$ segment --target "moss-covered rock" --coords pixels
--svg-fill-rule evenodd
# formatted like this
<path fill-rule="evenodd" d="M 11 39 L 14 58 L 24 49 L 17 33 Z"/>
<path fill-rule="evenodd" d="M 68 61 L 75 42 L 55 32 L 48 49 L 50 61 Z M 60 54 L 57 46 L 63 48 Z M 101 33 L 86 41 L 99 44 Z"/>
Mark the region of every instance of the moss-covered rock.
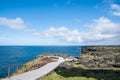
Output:
<path fill-rule="evenodd" d="M 120 47 L 118 46 L 110 46 L 104 47 L 106 46 L 94 47 L 96 46 L 92 47 L 94 46 L 90 47 L 91 46 L 87 47 L 84 47 L 84 49 L 83 53 L 80 57 L 78 63 L 83 65 L 87 67 L 88 68 L 114 68 L 115 67 L 120 68 L 120 64 L 119 66 L 120 62 Z"/>

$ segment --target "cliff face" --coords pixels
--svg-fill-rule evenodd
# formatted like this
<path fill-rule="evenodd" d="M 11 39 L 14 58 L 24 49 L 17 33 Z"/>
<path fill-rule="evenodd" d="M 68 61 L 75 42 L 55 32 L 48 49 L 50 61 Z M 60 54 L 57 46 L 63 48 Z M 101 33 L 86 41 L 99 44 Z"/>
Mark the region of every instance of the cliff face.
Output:
<path fill-rule="evenodd" d="M 104 47 L 106 46 L 101 46 L 97 47 L 93 46 L 89 47 L 91 46 L 87 47 L 86 45 L 86 47 L 82 47 L 82 54 L 79 59 L 78 64 L 82 64 L 84 67 L 89 68 L 120 68 L 120 46 L 108 46 Z"/>

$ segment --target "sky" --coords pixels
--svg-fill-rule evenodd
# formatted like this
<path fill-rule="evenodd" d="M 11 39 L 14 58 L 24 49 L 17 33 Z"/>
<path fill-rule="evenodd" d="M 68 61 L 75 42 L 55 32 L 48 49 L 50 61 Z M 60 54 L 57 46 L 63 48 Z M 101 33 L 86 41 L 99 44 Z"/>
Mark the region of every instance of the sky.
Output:
<path fill-rule="evenodd" d="M 120 0 L 0 0 L 0 45 L 120 45 Z"/>

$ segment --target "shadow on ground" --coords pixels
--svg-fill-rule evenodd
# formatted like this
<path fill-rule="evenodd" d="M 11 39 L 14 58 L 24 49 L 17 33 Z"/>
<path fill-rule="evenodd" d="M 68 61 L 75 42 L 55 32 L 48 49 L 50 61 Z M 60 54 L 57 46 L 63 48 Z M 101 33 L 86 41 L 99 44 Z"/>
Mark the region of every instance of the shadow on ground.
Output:
<path fill-rule="evenodd" d="M 120 70 L 108 70 L 96 69 L 92 70 L 94 69 L 86 69 L 76 68 L 72 68 L 68 69 L 59 67 L 60 68 L 58 68 L 55 70 L 57 74 L 58 74 L 64 77 L 83 77 L 90 78 L 94 78 L 98 80 L 120 80 Z"/>

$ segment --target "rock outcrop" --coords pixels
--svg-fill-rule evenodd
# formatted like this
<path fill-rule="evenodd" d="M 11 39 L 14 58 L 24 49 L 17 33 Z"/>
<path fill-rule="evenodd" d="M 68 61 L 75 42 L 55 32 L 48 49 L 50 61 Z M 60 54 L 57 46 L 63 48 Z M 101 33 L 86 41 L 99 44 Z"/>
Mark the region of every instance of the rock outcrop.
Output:
<path fill-rule="evenodd" d="M 107 47 L 103 46 L 99 46 L 97 47 L 93 46 L 89 47 L 91 46 L 87 47 L 83 47 L 82 49 L 82 53 L 83 52 L 79 59 L 78 65 L 79 64 L 81 64 L 88 68 L 120 68 L 120 46 L 105 46 Z"/>

